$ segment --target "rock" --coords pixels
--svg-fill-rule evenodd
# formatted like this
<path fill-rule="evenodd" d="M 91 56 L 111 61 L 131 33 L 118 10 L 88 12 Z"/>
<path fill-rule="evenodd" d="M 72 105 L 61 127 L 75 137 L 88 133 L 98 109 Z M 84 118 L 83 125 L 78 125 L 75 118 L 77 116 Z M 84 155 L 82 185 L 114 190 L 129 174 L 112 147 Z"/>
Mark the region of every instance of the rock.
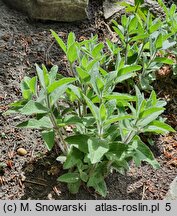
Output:
<path fill-rule="evenodd" d="M 164 199 L 165 200 L 177 200 L 177 176 L 172 182 L 170 185 L 169 191 L 167 193 Z"/>
<path fill-rule="evenodd" d="M 58 21 L 68 22 L 82 20 L 87 18 L 87 13 L 88 1 L 90 0 L 3 0 L 6 4 L 10 5 L 9 6 L 29 14 L 27 15 L 33 19 L 49 20 Z"/>
<path fill-rule="evenodd" d="M 120 3 L 124 1 L 122 0 L 105 0 L 103 3 L 103 11 L 105 19 L 109 19 L 110 18 L 115 14 L 122 10 L 124 7 L 119 5 L 119 4 L 116 3 Z M 129 4 L 134 4 L 134 0 L 125 0 L 124 2 L 131 3 Z"/>
<path fill-rule="evenodd" d="M 23 156 L 27 154 L 27 152 L 24 148 L 21 148 L 17 149 L 17 151 L 18 155 Z"/>
<path fill-rule="evenodd" d="M 134 0 L 104 0 L 103 5 L 103 11 L 105 19 L 108 19 L 106 20 L 113 18 L 113 20 L 115 15 L 115 17 L 119 17 L 126 12 L 124 12 L 124 7 L 119 5 L 121 4 L 119 3 L 124 2 L 131 4 L 129 5 L 134 5 Z M 147 8 L 152 14 L 159 16 L 163 15 L 163 11 L 161 7 L 159 6 L 158 2 L 157 2 L 153 0 L 145 0 L 143 6 Z M 118 2 L 119 4 L 116 3 Z"/>

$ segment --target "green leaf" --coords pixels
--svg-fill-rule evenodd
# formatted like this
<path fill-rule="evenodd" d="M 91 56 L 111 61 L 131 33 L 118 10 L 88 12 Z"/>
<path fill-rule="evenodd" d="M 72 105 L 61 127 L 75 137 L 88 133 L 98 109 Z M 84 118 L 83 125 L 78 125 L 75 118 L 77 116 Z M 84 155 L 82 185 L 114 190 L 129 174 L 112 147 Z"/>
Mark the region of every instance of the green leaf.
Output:
<path fill-rule="evenodd" d="M 124 30 L 122 26 L 118 25 L 117 26 L 118 27 L 114 26 L 112 27 L 119 37 L 122 43 L 125 44 Z M 116 25 L 116 22 L 114 21 L 112 22 Z"/>
<path fill-rule="evenodd" d="M 139 120 L 137 124 L 139 127 L 144 127 L 146 126 L 151 122 L 158 118 L 158 116 L 164 112 L 164 108 L 149 108 L 148 110 L 143 113 L 142 117 L 143 118 Z M 144 115 L 144 119 L 143 117 Z"/>
<path fill-rule="evenodd" d="M 29 85 L 30 89 L 33 94 L 36 94 L 37 90 L 37 77 L 36 76 L 34 77 L 30 80 Z"/>
<path fill-rule="evenodd" d="M 79 181 L 72 183 L 68 183 L 67 186 L 70 192 L 70 193 L 75 194 L 77 194 L 79 190 L 81 183 L 80 179 Z"/>
<path fill-rule="evenodd" d="M 105 105 L 107 112 L 107 116 L 110 117 L 116 109 L 116 104 L 117 104 L 115 99 L 111 100 L 108 100 L 105 104 Z"/>
<path fill-rule="evenodd" d="M 135 1 L 135 6 L 139 6 L 143 4 L 144 2 L 144 0 L 135 0 L 134 3 Z"/>
<path fill-rule="evenodd" d="M 57 88 L 52 92 L 50 94 L 50 103 L 51 107 L 57 102 L 60 97 L 65 96 L 66 91 L 68 87 L 68 84 L 64 84 L 66 85 L 63 85 Z"/>
<path fill-rule="evenodd" d="M 129 23 L 129 19 L 126 15 L 122 15 L 121 18 L 121 23 L 124 28 L 126 28 Z"/>
<path fill-rule="evenodd" d="M 46 88 L 46 87 L 44 75 L 45 75 L 43 70 L 36 64 L 35 63 L 37 74 L 41 85 L 45 90 Z"/>
<path fill-rule="evenodd" d="M 121 82 L 130 78 L 137 75 L 136 74 L 136 73 L 133 72 L 138 71 L 142 68 L 140 65 L 132 65 L 130 66 L 125 66 L 125 67 L 120 69 L 118 72 L 118 73 L 117 77 L 116 82 Z"/>
<path fill-rule="evenodd" d="M 49 94 L 55 90 L 56 89 L 64 85 L 66 85 L 75 81 L 76 81 L 76 78 L 71 78 L 67 77 L 69 78 L 63 78 L 58 81 L 53 82 L 50 86 L 48 86 L 47 90 Z"/>
<path fill-rule="evenodd" d="M 58 181 L 63 182 L 70 183 L 74 183 L 78 182 L 80 178 L 79 177 L 79 173 L 67 173 L 65 174 L 64 174 L 57 179 Z"/>
<path fill-rule="evenodd" d="M 76 40 L 75 34 L 72 32 L 70 32 L 68 36 L 67 42 L 67 46 L 68 48 L 75 43 L 75 38 Z"/>
<path fill-rule="evenodd" d="M 98 77 L 96 78 L 96 82 L 99 92 L 102 92 L 104 88 L 105 84 L 103 80 L 104 79 L 102 79 Z"/>
<path fill-rule="evenodd" d="M 100 118 L 102 121 L 106 120 L 107 116 L 107 110 L 104 104 L 102 103 L 99 110 L 100 114 Z"/>
<path fill-rule="evenodd" d="M 122 75 L 127 73 L 141 70 L 142 66 L 138 65 L 132 65 L 130 66 L 126 66 L 118 71 L 118 75 Z"/>
<path fill-rule="evenodd" d="M 68 144 L 73 145 L 78 148 L 81 152 L 88 153 L 88 142 L 89 136 L 85 135 L 75 135 L 73 136 L 67 137 L 65 140 Z"/>
<path fill-rule="evenodd" d="M 99 108 L 93 104 L 93 102 L 88 98 L 84 95 L 83 96 L 84 98 L 87 104 L 87 105 L 91 111 L 92 113 L 92 114 L 96 120 L 99 120 Z"/>
<path fill-rule="evenodd" d="M 65 44 L 61 38 L 59 37 L 57 33 L 52 30 L 51 31 L 51 32 L 53 36 L 57 42 L 58 44 L 62 49 L 65 53 L 66 54 L 67 49 Z"/>
<path fill-rule="evenodd" d="M 78 87 L 74 85 L 70 84 L 66 91 L 68 97 L 70 101 L 74 102 L 74 101 L 82 98 L 81 93 L 81 89 Z"/>
<path fill-rule="evenodd" d="M 30 89 L 26 90 L 22 90 L 22 95 L 24 99 L 29 100 L 32 98 L 32 94 Z"/>
<path fill-rule="evenodd" d="M 106 157 L 111 161 L 115 161 L 124 159 L 127 155 L 128 145 L 125 144 L 120 142 L 112 142 L 114 143 L 109 143 L 109 150 L 106 154 Z"/>
<path fill-rule="evenodd" d="M 42 131 L 42 137 L 44 140 L 48 150 L 51 150 L 53 148 L 55 141 L 54 142 L 55 135 L 54 130 L 49 130 L 51 131 Z"/>
<path fill-rule="evenodd" d="M 142 94 L 141 93 L 138 87 L 136 86 L 135 85 L 136 95 L 136 110 L 139 110 L 140 104 L 141 106 L 143 99 L 144 101 L 144 95 Z"/>
<path fill-rule="evenodd" d="M 100 51 L 104 48 L 104 44 L 102 43 L 100 43 L 96 45 L 92 51 L 92 56 L 95 58 L 99 56 L 100 55 Z"/>
<path fill-rule="evenodd" d="M 162 34 L 159 34 L 155 42 L 155 46 L 157 50 L 158 49 L 162 48 L 163 41 L 163 37 Z"/>
<path fill-rule="evenodd" d="M 131 38 L 130 38 L 129 42 L 136 42 L 144 40 L 148 38 L 149 36 L 149 34 L 145 33 L 147 34 L 142 34 L 135 36 Z"/>
<path fill-rule="evenodd" d="M 155 112 L 162 111 L 163 113 L 164 109 L 165 108 L 157 107 L 151 107 L 146 109 L 145 107 L 144 107 L 142 112 L 140 113 L 139 117 L 143 119 L 143 118 L 148 117 L 152 114 L 157 113 Z"/>
<path fill-rule="evenodd" d="M 138 136 L 134 137 L 133 142 L 133 143 L 129 145 L 130 151 L 134 151 L 134 153 L 133 157 L 136 165 L 139 166 L 141 163 L 141 161 L 145 161 L 152 165 L 154 169 L 160 168 L 159 167 L 159 163 L 155 160 L 153 155 L 151 151 L 141 140 Z"/>
<path fill-rule="evenodd" d="M 20 113 L 26 115 L 38 114 L 47 113 L 49 112 L 49 110 L 46 106 L 45 108 L 41 103 L 36 102 L 32 100 L 30 100 L 21 110 L 20 108 Z"/>
<path fill-rule="evenodd" d="M 82 83 L 83 82 L 88 82 L 90 79 L 90 75 L 84 70 L 80 67 L 77 67 L 76 69 L 79 77 Z"/>
<path fill-rule="evenodd" d="M 106 143 L 108 142 L 94 137 L 90 137 L 88 140 L 88 150 L 89 152 L 88 157 L 90 160 L 92 164 L 93 164 L 97 163 L 101 161 L 101 159 L 105 153 L 109 150 L 109 145 Z"/>
<path fill-rule="evenodd" d="M 156 31 L 160 28 L 162 24 L 160 20 L 157 21 L 157 22 L 150 26 L 149 31 L 151 34 Z"/>
<path fill-rule="evenodd" d="M 144 132 L 150 132 L 159 133 L 161 134 L 171 132 L 175 132 L 175 131 L 172 127 L 165 123 L 160 121 L 154 120 L 156 121 L 154 121 L 148 125 L 148 126 L 144 128 Z"/>
<path fill-rule="evenodd" d="M 135 33 L 133 32 L 136 31 L 137 26 L 138 22 L 137 18 L 135 15 L 131 20 L 128 27 L 129 34 Z"/>
<path fill-rule="evenodd" d="M 106 95 L 104 98 L 109 100 L 111 99 L 114 100 L 112 99 L 119 100 L 134 101 L 135 101 L 135 96 L 132 96 L 128 94 L 118 93 L 114 93 L 110 95 Z"/>
<path fill-rule="evenodd" d="M 116 115 L 114 116 L 112 116 L 104 122 L 104 125 L 109 125 L 116 122 L 126 119 L 130 119 L 134 117 L 131 115 L 124 115 L 120 116 Z"/>
<path fill-rule="evenodd" d="M 50 70 L 49 74 L 50 84 L 52 84 L 55 80 L 57 76 L 58 68 L 57 64 L 56 66 L 55 64 Z"/>
<path fill-rule="evenodd" d="M 81 118 L 76 115 L 69 115 L 69 114 L 65 116 L 63 120 L 64 123 L 69 124 L 74 124 L 83 123 Z"/>
<path fill-rule="evenodd" d="M 28 77 L 23 77 L 25 78 L 21 81 L 20 86 L 22 93 L 23 98 L 27 100 L 30 100 L 32 97 L 32 93 L 30 89 L 29 83 L 31 79 Z"/>
<path fill-rule="evenodd" d="M 83 153 L 78 149 L 74 147 L 72 147 L 72 148 L 67 156 L 67 158 L 63 166 L 64 169 L 69 169 L 75 166 L 79 161 L 83 159 Z"/>
<path fill-rule="evenodd" d="M 86 172 L 80 171 L 80 178 L 83 182 L 87 182 L 89 177 Z"/>
<path fill-rule="evenodd" d="M 102 176 L 96 172 L 97 173 L 95 173 L 91 176 L 90 177 L 90 178 L 87 184 L 88 187 L 93 187 L 101 196 L 106 197 L 107 193 L 107 187 L 105 182 L 103 176 Z"/>
<path fill-rule="evenodd" d="M 154 63 L 155 62 L 166 64 L 172 65 L 174 62 L 173 60 L 165 57 L 157 57 L 154 59 Z"/>
<path fill-rule="evenodd" d="M 31 119 L 23 122 L 17 125 L 16 127 L 23 128 L 39 129 L 46 129 L 51 128 L 49 129 L 53 128 L 53 126 L 52 122 L 51 122 L 49 117 L 45 116 L 44 117 L 38 120 L 34 119 Z"/>
<path fill-rule="evenodd" d="M 76 43 L 75 43 L 71 45 L 67 51 L 67 57 L 70 63 L 73 63 L 78 57 Z"/>
<path fill-rule="evenodd" d="M 118 172 L 123 175 L 126 175 L 125 171 L 128 170 L 129 170 L 129 163 L 125 160 L 118 160 L 114 162 L 113 162 L 111 166 L 112 168 L 116 170 L 116 172 Z"/>
<path fill-rule="evenodd" d="M 45 86 L 47 87 L 49 84 L 49 74 L 47 69 L 45 65 L 43 63 L 42 65 L 43 74 L 44 78 Z"/>
<path fill-rule="evenodd" d="M 170 15 L 173 16 L 175 15 L 176 9 L 176 5 L 173 3 L 170 8 Z"/>

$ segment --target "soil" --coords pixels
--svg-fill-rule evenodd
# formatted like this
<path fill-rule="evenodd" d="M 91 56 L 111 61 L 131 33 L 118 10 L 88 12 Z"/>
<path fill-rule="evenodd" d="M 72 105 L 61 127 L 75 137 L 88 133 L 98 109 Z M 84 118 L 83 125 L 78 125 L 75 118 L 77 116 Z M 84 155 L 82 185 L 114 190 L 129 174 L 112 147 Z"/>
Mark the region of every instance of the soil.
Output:
<path fill-rule="evenodd" d="M 35 71 L 34 64 L 38 62 L 39 66 L 43 63 L 50 67 L 55 64 L 58 64 L 60 73 L 67 75 L 65 68 L 66 64 L 65 57 L 54 42 L 50 33 L 50 29 L 56 30 L 65 41 L 68 32 L 74 31 L 79 41 L 89 37 L 91 33 L 98 34 L 100 40 L 110 36 L 110 32 L 102 20 L 100 10 L 100 1 L 93 1 L 92 8 L 90 8 L 91 19 L 89 20 L 77 23 L 66 23 L 42 22 L 30 20 L 24 15 L 9 8 L 0 0 L 0 98 L 0 199 L 38 199 L 42 200 L 49 199 L 102 199 L 100 196 L 82 187 L 77 195 L 73 195 L 68 192 L 66 185 L 58 182 L 57 179 L 63 172 L 61 165 L 55 160 L 56 156 L 54 152 L 48 152 L 40 138 L 40 134 L 35 130 L 15 129 L 15 125 L 22 121 L 21 116 L 3 116 L 2 113 L 8 109 L 8 104 L 22 97 L 21 96 L 19 83 L 25 75 L 29 76 L 34 75 Z M 168 189 L 170 184 L 177 174 L 177 162 L 173 156 L 176 152 L 177 140 L 177 135 L 175 133 L 164 136 L 154 136 L 153 140 L 155 144 L 151 148 L 157 160 L 162 167 L 155 171 L 150 165 L 143 163 L 141 167 L 137 168 L 132 163 L 130 170 L 124 175 L 113 173 L 106 179 L 109 193 L 105 199 L 114 199 L 118 200 L 123 199 L 133 200 L 148 199 L 163 199 Z M 177 125 L 176 93 L 177 89 L 174 81 L 166 77 L 159 80 L 156 84 L 156 88 L 160 96 L 164 98 L 168 101 L 166 112 L 164 114 L 170 124 L 175 128 Z M 27 154 L 23 156 L 17 155 L 17 149 L 21 147 L 27 151 Z"/>

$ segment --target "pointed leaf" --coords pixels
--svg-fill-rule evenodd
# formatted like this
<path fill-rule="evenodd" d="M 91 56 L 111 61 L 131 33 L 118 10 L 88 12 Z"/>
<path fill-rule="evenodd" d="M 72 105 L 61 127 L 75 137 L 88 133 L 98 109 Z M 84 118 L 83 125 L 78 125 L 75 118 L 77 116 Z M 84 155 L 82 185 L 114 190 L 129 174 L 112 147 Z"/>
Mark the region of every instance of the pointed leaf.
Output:
<path fill-rule="evenodd" d="M 37 73 L 41 86 L 45 89 L 46 88 L 44 74 L 43 70 L 36 64 L 35 63 Z"/>
<path fill-rule="evenodd" d="M 67 43 L 67 47 L 70 47 L 74 42 L 75 44 L 75 38 L 76 40 L 74 32 L 70 32 L 68 36 Z"/>
<path fill-rule="evenodd" d="M 109 147 L 107 143 L 108 142 L 97 138 L 91 137 L 88 140 L 88 148 L 89 152 L 88 157 L 90 160 L 92 164 L 94 164 L 100 162 L 101 159 L 106 152 L 108 152 L 109 148 Z"/>
<path fill-rule="evenodd" d="M 159 169 L 159 165 L 157 161 L 155 160 L 153 155 L 151 151 L 147 146 L 147 145 L 144 144 L 138 136 L 134 137 L 133 143 L 130 145 L 128 146 L 133 149 L 134 149 L 135 152 L 133 157 L 136 164 L 138 166 L 140 165 L 141 161 L 146 161 L 153 166 L 153 168 L 157 169 L 158 167 Z"/>
<path fill-rule="evenodd" d="M 65 174 L 64 174 L 57 179 L 58 181 L 63 182 L 70 183 L 74 183 L 78 182 L 80 178 L 79 177 L 79 173 L 67 173 Z"/>
<path fill-rule="evenodd" d="M 130 119 L 134 117 L 131 115 L 125 115 L 121 116 L 115 115 L 116 116 L 112 116 L 104 122 L 104 125 L 109 125 L 116 122 L 126 119 Z"/>
<path fill-rule="evenodd" d="M 38 120 L 34 119 L 31 119 L 27 121 L 25 121 L 17 125 L 16 127 L 22 128 L 41 129 L 53 128 L 52 122 L 50 121 L 49 117 L 45 116 L 44 117 Z"/>
<path fill-rule="evenodd" d="M 151 123 L 146 127 L 144 129 L 145 132 L 150 132 L 159 133 L 161 134 L 171 132 L 175 132 L 175 131 L 172 127 L 167 124 L 163 122 L 159 121 L 155 120 L 157 121 L 154 121 Z"/>
<path fill-rule="evenodd" d="M 48 113 L 49 111 L 50 110 L 46 107 L 45 107 L 40 103 L 30 100 L 20 111 L 21 114 L 28 115 L 37 114 Z"/>
<path fill-rule="evenodd" d="M 79 161 L 83 159 L 83 153 L 78 149 L 74 147 L 70 150 L 70 151 L 68 155 L 67 154 L 67 158 L 63 166 L 64 169 L 69 169 L 75 166 Z"/>
<path fill-rule="evenodd" d="M 156 108 L 153 113 L 152 113 L 147 116 L 146 113 L 146 111 L 144 115 L 146 116 L 146 117 L 139 120 L 137 124 L 139 127 L 144 127 L 146 126 L 151 122 L 157 119 L 159 115 L 163 113 L 164 111 L 164 109 L 162 108 Z M 151 110 L 147 110 L 147 114 L 149 111 Z"/>
<path fill-rule="evenodd" d="M 54 92 L 53 91 L 59 87 L 60 87 L 67 84 L 74 82 L 76 79 L 77 78 L 63 78 L 58 81 L 53 82 L 50 86 L 49 85 L 47 89 L 48 93 Z"/>
<path fill-rule="evenodd" d="M 54 145 L 54 139 L 55 137 L 54 130 L 49 130 L 51 131 L 42 131 L 42 137 L 44 140 L 48 150 L 50 151 L 53 147 Z"/>
<path fill-rule="evenodd" d="M 93 104 L 93 102 L 88 98 L 84 95 L 83 96 L 84 98 L 87 104 L 87 105 L 91 111 L 92 113 L 92 114 L 96 120 L 99 120 L 99 108 Z"/>
<path fill-rule="evenodd" d="M 75 43 L 71 45 L 67 51 L 67 57 L 69 61 L 69 62 L 73 63 L 78 57 L 76 43 Z"/>
<path fill-rule="evenodd" d="M 171 59 L 163 57 L 157 57 L 153 60 L 156 62 L 165 64 L 169 64 L 170 65 L 174 63 L 175 62 Z"/>
<path fill-rule="evenodd" d="M 66 54 L 67 48 L 66 50 L 66 46 L 62 39 L 59 37 L 57 33 L 52 30 L 51 31 L 51 32 L 58 44 Z"/>
<path fill-rule="evenodd" d="M 68 144 L 73 145 L 79 149 L 81 151 L 85 153 L 88 153 L 88 142 L 89 136 L 85 135 L 76 135 L 68 137 L 64 140 L 68 143 Z"/>
<path fill-rule="evenodd" d="M 76 182 L 72 183 L 68 183 L 67 186 L 70 192 L 70 193 L 75 194 L 77 194 L 79 190 L 81 183 L 81 181 L 79 180 Z"/>

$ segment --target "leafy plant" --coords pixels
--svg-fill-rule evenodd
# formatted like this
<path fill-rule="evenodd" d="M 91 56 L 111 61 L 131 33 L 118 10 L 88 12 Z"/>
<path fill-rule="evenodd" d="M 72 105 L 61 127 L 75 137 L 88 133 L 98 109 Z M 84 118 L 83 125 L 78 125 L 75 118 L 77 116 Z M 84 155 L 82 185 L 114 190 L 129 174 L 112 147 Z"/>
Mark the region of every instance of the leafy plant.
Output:
<path fill-rule="evenodd" d="M 165 5 L 162 0 L 157 1 L 162 10 L 164 15 L 156 18 L 155 16 L 151 14 L 144 4 L 144 1 L 135 1 L 133 6 L 131 3 L 126 3 L 124 1 L 121 5 L 125 6 L 128 16 L 122 17 L 121 23 L 113 22 L 115 26 L 113 27 L 115 31 L 118 35 L 124 48 L 125 56 L 127 55 L 129 46 L 131 47 L 131 51 L 129 55 L 134 59 L 137 59 L 143 68 L 138 79 L 140 84 L 141 88 L 145 90 L 153 89 L 151 84 L 156 78 L 155 72 L 165 64 L 170 65 L 173 71 L 174 78 L 177 72 L 176 61 L 177 63 L 176 42 L 177 28 L 176 19 L 177 15 L 176 10 L 176 5 L 172 4 L 170 8 Z M 167 57 L 171 55 L 174 55 L 176 59 L 175 60 Z M 135 41 L 133 38 L 131 41 L 131 37 L 135 37 Z"/>
<path fill-rule="evenodd" d="M 107 189 L 105 179 L 111 170 L 115 170 L 123 174 L 129 167 L 129 161 L 134 160 L 136 165 L 140 165 L 142 161 L 146 161 L 155 168 L 159 166 L 148 146 L 141 140 L 140 135 L 144 133 L 166 133 L 174 130 L 159 117 L 164 110 L 165 102 L 156 98 L 156 94 L 153 90 L 149 97 L 145 99 L 144 95 L 136 85 L 132 89 L 135 95 L 117 92 L 116 87 L 121 83 L 132 79 L 145 67 L 140 60 L 145 46 L 147 46 L 147 30 L 138 37 L 136 32 L 141 30 L 142 26 L 140 21 L 135 25 L 138 19 L 136 16 L 128 18 L 123 16 L 122 21 L 123 27 L 129 31 L 128 38 L 122 28 L 115 22 L 115 29 L 119 34 L 123 44 L 121 49 L 117 48 L 107 39 L 107 43 L 111 52 L 110 57 L 103 52 L 104 44 L 97 41 L 97 35 L 91 38 L 82 42 L 77 42 L 74 33 L 70 32 L 66 43 L 52 30 L 52 34 L 55 38 L 57 42 L 66 55 L 70 66 L 69 73 L 73 77 L 64 77 L 57 73 L 59 67 L 55 66 L 48 71 L 44 64 L 41 68 L 36 64 L 37 77 L 24 77 L 21 83 L 21 88 L 23 99 L 11 104 L 8 113 L 19 113 L 30 116 L 29 120 L 23 122 L 17 125 L 17 127 L 39 129 L 47 147 L 50 151 L 55 145 L 59 147 L 62 154 L 58 156 L 57 160 L 63 163 L 63 168 L 69 171 L 58 178 L 59 181 L 67 183 L 69 190 L 73 193 L 77 193 L 82 184 L 94 188 L 96 192 L 105 197 L 107 193 Z M 137 58 L 130 64 L 130 58 L 139 45 L 140 40 L 143 46 L 138 53 Z M 162 47 L 162 43 L 158 42 L 159 34 L 151 43 L 155 44 L 157 49 Z M 116 59 L 114 65 L 114 70 L 110 71 L 107 70 L 111 60 L 114 60 L 116 54 Z M 66 132 L 69 126 L 71 129 L 71 133 Z M 131 27 L 130 23 L 134 23 L 135 26 Z M 133 47 L 129 46 L 133 41 Z"/>
<path fill-rule="evenodd" d="M 171 65 L 174 63 L 173 60 L 168 58 L 169 53 L 168 50 L 174 46 L 177 42 L 171 42 L 171 34 L 165 31 L 162 27 L 162 23 L 160 18 L 153 19 L 153 16 L 149 13 L 148 13 L 144 22 L 138 15 L 139 14 L 132 15 L 128 17 L 126 15 L 122 16 L 121 20 L 121 24 L 119 24 L 115 21 L 113 21 L 114 26 L 112 27 L 117 34 L 119 38 L 121 43 L 121 47 L 117 53 L 114 53 L 115 59 L 121 59 L 116 56 L 123 56 L 125 64 L 130 65 L 138 64 L 142 66 L 142 70 L 136 75 L 135 81 L 142 89 L 147 90 L 153 90 L 151 84 L 156 78 L 155 72 L 163 66 L 161 65 L 167 64 Z M 109 40 L 108 47 L 113 46 Z"/>

